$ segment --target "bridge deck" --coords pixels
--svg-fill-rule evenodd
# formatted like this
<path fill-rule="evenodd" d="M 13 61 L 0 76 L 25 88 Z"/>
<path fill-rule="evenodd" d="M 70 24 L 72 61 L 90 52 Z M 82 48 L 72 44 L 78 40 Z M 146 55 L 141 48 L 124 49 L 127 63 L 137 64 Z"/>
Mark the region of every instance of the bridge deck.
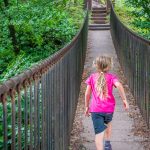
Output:
<path fill-rule="evenodd" d="M 83 78 L 83 82 L 81 86 L 81 90 L 77 112 L 75 120 L 75 125 L 74 127 L 72 141 L 76 140 L 76 144 L 74 144 L 74 148 L 77 143 L 82 147 L 86 149 L 87 150 L 96 150 L 95 144 L 94 141 L 94 134 L 93 127 L 91 119 L 91 117 L 84 117 L 84 94 L 86 86 L 84 83 L 84 81 L 87 77 L 93 70 L 91 67 L 93 59 L 97 56 L 103 54 L 107 54 L 113 57 L 114 59 L 114 66 L 112 70 L 110 71 L 112 72 L 119 76 L 120 79 L 124 84 L 126 87 L 125 81 L 122 74 L 121 75 L 120 67 L 112 40 L 111 38 L 110 31 L 89 31 L 88 46 L 84 73 Z M 124 111 L 121 99 L 117 90 L 115 88 L 114 93 L 114 95 L 116 99 L 117 104 L 116 106 L 116 110 L 114 114 L 113 122 L 113 126 L 111 142 L 113 150 L 143 150 L 144 148 L 145 141 L 147 141 L 146 143 L 148 146 L 148 138 L 145 138 L 140 135 L 135 136 L 135 133 L 138 133 L 137 129 L 141 133 L 144 131 L 140 131 L 145 126 L 139 124 L 138 121 L 141 122 L 141 117 L 136 106 L 133 106 L 133 100 L 132 95 L 127 92 L 127 97 L 129 102 L 131 106 L 131 110 L 128 112 Z M 138 119 L 134 119 L 136 115 L 140 115 Z M 74 132 L 79 132 L 77 136 L 75 137 L 78 139 L 74 139 L 76 133 Z M 78 131 L 77 125 L 81 127 L 80 131 Z M 139 125 L 138 126 L 136 130 L 135 125 Z M 136 107 L 136 112 L 135 110 Z"/>

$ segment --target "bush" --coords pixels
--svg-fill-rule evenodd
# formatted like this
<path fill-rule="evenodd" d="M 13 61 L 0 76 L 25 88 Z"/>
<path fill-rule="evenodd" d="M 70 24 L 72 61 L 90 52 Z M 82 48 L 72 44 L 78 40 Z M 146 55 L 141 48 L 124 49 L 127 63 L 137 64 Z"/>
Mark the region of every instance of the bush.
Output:
<path fill-rule="evenodd" d="M 135 0 L 116 0 L 115 6 L 115 10 L 122 22 L 130 29 L 141 36 L 147 39 L 150 39 L 150 22 L 149 18 L 150 12 L 148 11 L 150 11 L 148 7 L 149 7 L 147 4 L 145 8 L 145 1 L 143 1 L 139 0 L 138 2 Z"/>
<path fill-rule="evenodd" d="M 41 60 L 46 58 L 57 51 L 70 41 L 73 37 L 78 32 L 81 25 L 83 23 L 84 13 L 82 9 L 81 0 L 77 1 L 77 3 L 73 3 L 68 1 L 63 5 L 61 5 L 63 1 L 52 2 L 45 0 L 41 0 L 22 2 L 18 3 L 14 0 L 9 7 L 5 8 L 3 2 L 1 1 L 1 7 L 0 18 L 2 18 L 0 25 L 1 30 L 0 31 L 0 35 L 2 35 L 2 38 L 0 38 L 0 69 L 0 83 L 30 67 L 34 64 Z M 9 25 L 10 25 L 14 27 L 16 42 L 15 43 L 13 39 L 10 35 Z M 15 52 L 15 48 L 19 49 L 19 53 Z"/>

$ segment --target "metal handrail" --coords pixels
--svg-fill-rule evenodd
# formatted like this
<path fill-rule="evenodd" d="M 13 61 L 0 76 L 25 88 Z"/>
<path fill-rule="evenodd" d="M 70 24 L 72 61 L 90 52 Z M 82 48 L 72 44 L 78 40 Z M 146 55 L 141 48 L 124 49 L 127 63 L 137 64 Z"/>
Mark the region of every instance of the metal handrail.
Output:
<path fill-rule="evenodd" d="M 80 90 L 81 78 L 84 66 L 85 56 L 87 45 L 88 19 L 88 11 L 87 13 L 84 22 L 80 30 L 70 43 L 50 57 L 42 61 L 37 65 L 31 68 L 3 83 L 0 87 L 0 109 L 3 110 L 3 113 L 0 120 L 1 126 L 3 123 L 3 129 L 0 133 L 1 138 L 3 135 L 3 147 L 1 147 L 1 142 L 0 147 L 5 150 L 9 149 L 13 150 L 18 149 L 30 149 L 53 150 L 55 149 L 64 150 L 68 149 L 69 143 L 69 139 L 74 117 L 77 104 L 78 95 Z"/>
<path fill-rule="evenodd" d="M 21 84 L 26 81 L 26 80 L 35 78 L 36 75 L 34 74 L 39 73 L 37 74 L 41 73 L 41 74 L 46 72 L 49 68 L 60 60 L 74 44 L 76 42 L 80 35 L 82 31 L 84 25 L 86 21 L 86 19 L 85 18 L 84 22 L 79 31 L 75 36 L 70 43 L 69 43 L 64 47 L 54 54 L 52 55 L 48 58 L 44 60 L 43 60 L 36 65 L 20 74 L 14 77 L 13 77 L 6 81 L 2 84 L 0 84 L 0 100 L 1 102 L 1 98 L 4 93 L 6 93 L 12 89 L 16 88 L 19 84 Z"/>
<path fill-rule="evenodd" d="M 112 10 L 114 13 L 114 14 L 118 21 L 121 25 L 121 27 L 122 25 L 124 29 L 132 35 L 137 38 L 146 43 L 150 45 L 150 40 L 146 39 L 140 35 L 139 35 L 135 32 L 130 29 L 123 23 L 121 21 L 115 12 L 114 7 L 111 0 L 108 0 L 110 4 L 110 6 Z"/>
<path fill-rule="evenodd" d="M 150 54 L 150 41 L 138 35 L 126 27 L 119 19 L 114 10 L 114 8 L 112 4 L 111 5 L 110 21 L 111 27 L 111 33 L 119 61 L 123 70 L 129 86 L 132 92 L 132 93 L 136 100 L 136 103 L 139 107 L 144 118 L 147 123 L 147 124 L 150 128 L 150 66 L 149 56 Z"/>

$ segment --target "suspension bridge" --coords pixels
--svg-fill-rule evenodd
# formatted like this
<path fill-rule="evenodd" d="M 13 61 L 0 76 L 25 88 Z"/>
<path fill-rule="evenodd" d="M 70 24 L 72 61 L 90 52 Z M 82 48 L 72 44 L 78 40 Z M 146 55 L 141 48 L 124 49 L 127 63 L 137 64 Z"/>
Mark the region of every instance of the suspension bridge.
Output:
<path fill-rule="evenodd" d="M 94 137 L 94 133 L 90 118 L 84 118 L 84 94 L 85 88 L 84 81 L 93 70 L 91 66 L 94 58 L 98 55 L 107 53 L 114 58 L 114 67 L 111 71 L 118 75 L 125 88 L 130 106 L 130 111 L 125 113 L 118 93 L 115 89 L 114 92 L 117 102 L 116 111 L 114 115 L 112 138 L 112 148 L 115 150 L 139 150 L 150 149 L 150 140 L 148 127 L 150 126 L 150 63 L 149 59 L 150 51 L 150 41 L 146 40 L 132 32 L 123 25 L 117 16 L 114 10 L 113 5 L 110 1 L 107 1 L 106 5 L 102 5 L 97 2 L 91 0 L 87 0 L 85 4 L 91 14 L 86 16 L 83 25 L 77 35 L 73 38 L 72 42 L 50 57 L 32 68 L 15 77 L 14 77 L 0 85 L 0 101 L 3 111 L 1 119 L 3 133 L 1 133 L 3 137 L 2 141 L 4 150 L 10 149 L 13 150 L 17 149 L 44 150 L 66 150 L 70 149 L 75 150 L 95 150 Z M 110 14 L 110 20 L 106 19 L 109 12 Z M 77 129 L 81 131 L 76 133 L 73 131 Z M 11 118 L 11 122 L 8 122 L 8 118 Z"/>

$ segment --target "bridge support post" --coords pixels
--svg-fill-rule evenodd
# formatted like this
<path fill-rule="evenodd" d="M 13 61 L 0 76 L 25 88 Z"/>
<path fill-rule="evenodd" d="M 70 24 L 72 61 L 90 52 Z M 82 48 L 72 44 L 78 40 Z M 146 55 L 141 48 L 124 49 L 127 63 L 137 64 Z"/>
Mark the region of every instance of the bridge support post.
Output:
<path fill-rule="evenodd" d="M 107 14 L 111 13 L 110 12 L 111 7 L 110 0 L 106 0 L 106 6 Z"/>
<path fill-rule="evenodd" d="M 92 0 L 84 0 L 84 8 L 90 10 L 92 9 Z"/>

